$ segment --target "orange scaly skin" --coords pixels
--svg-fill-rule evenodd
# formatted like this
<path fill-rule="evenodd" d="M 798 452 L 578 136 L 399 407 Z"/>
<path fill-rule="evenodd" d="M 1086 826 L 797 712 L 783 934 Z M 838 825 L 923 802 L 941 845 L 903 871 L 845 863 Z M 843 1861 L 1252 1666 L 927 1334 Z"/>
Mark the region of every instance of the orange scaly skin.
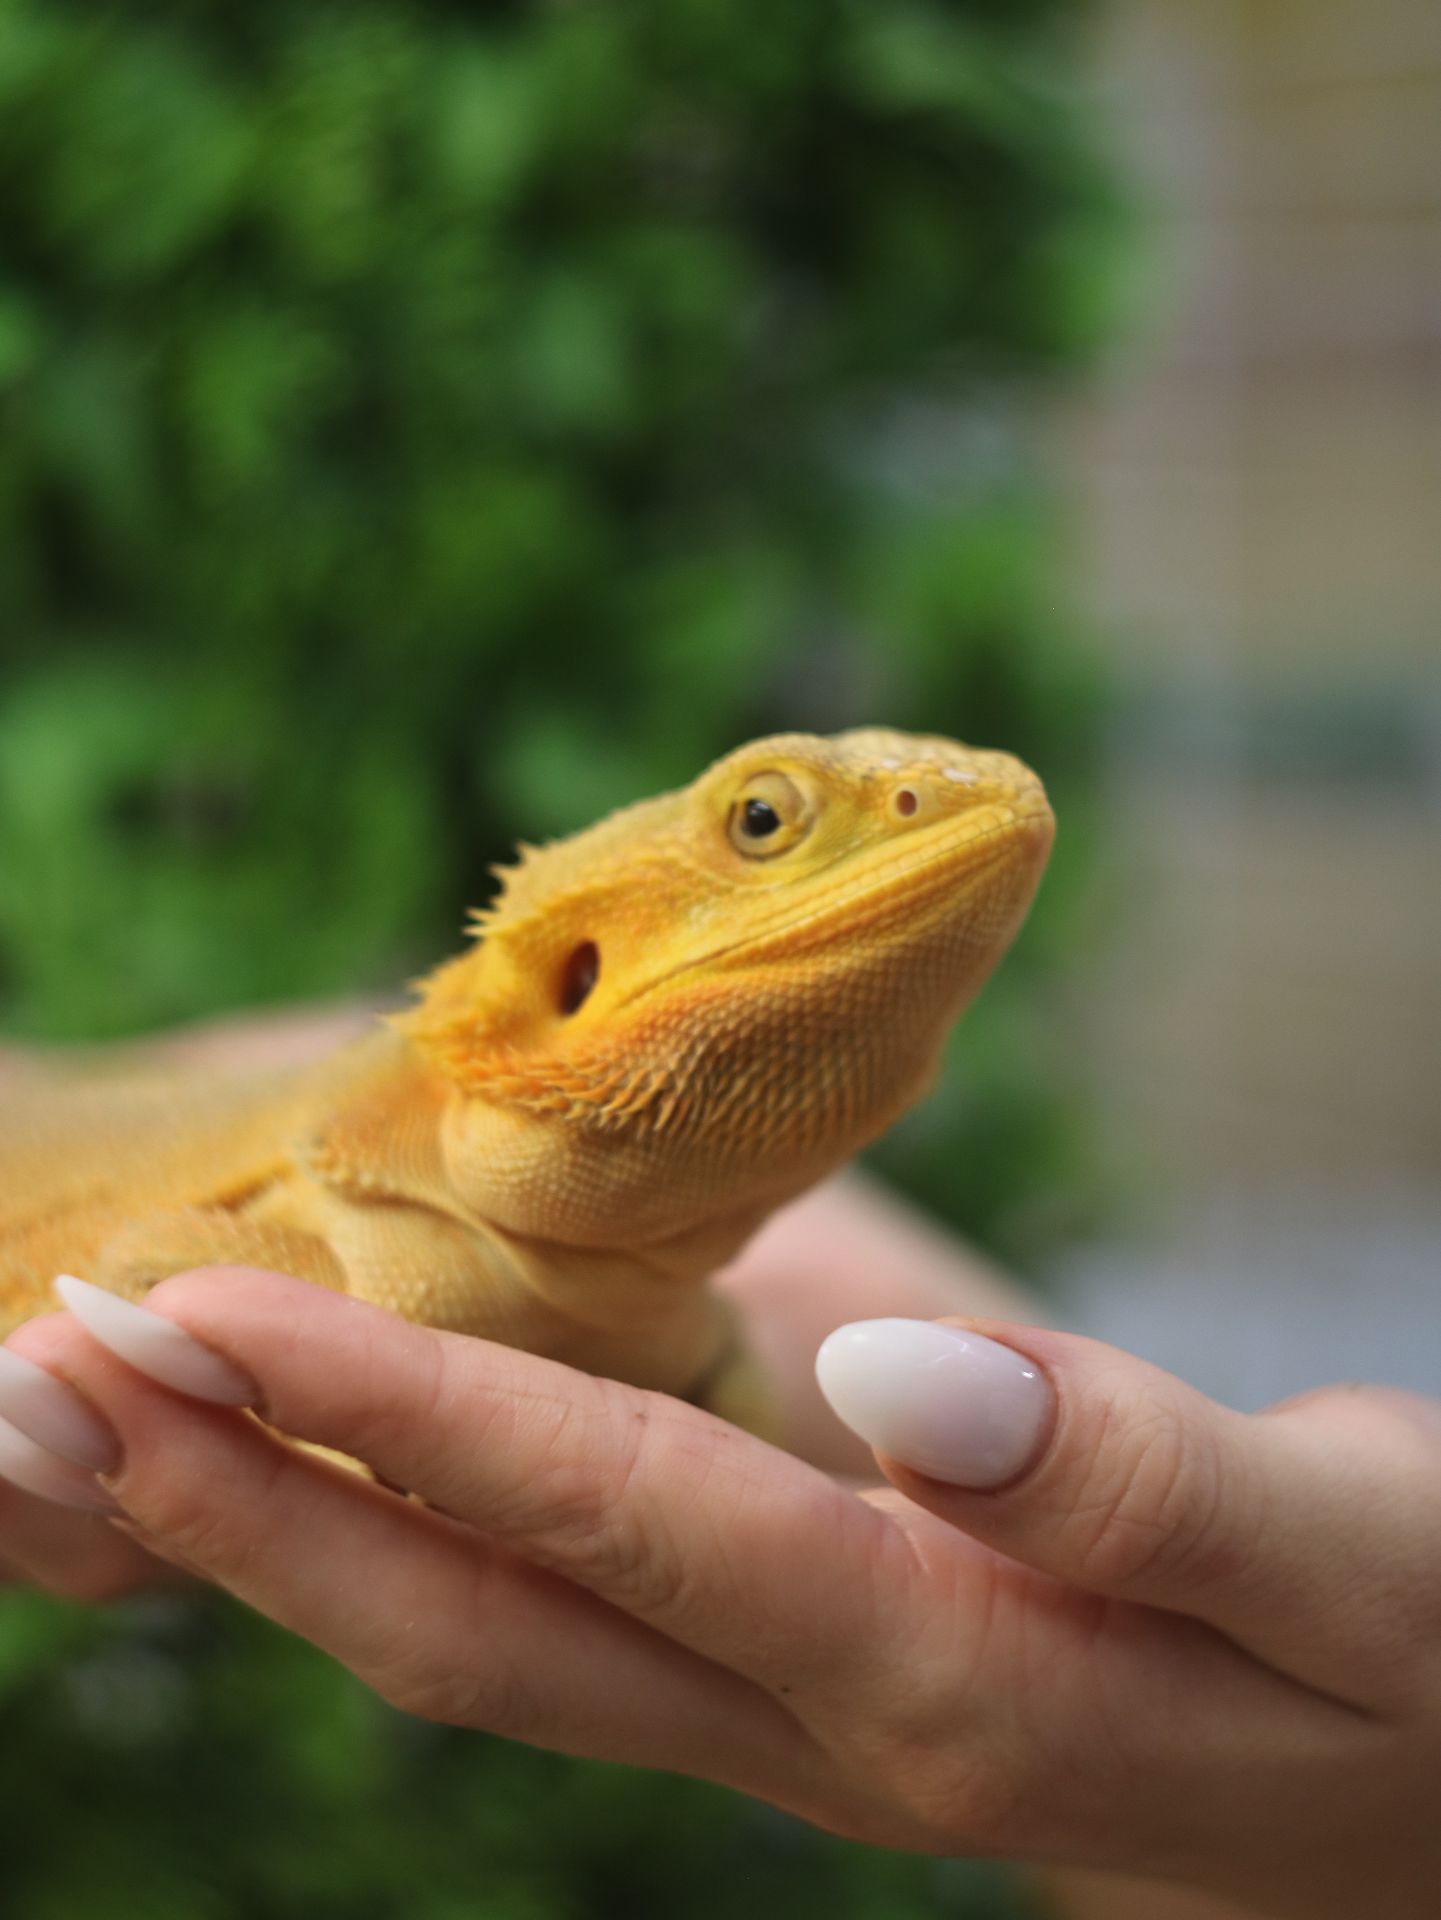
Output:
<path fill-rule="evenodd" d="M 628 807 L 575 837 L 522 854 L 468 951 L 422 982 L 420 1004 L 315 1066 L 209 1075 L 147 1060 L 139 1048 L 100 1070 L 48 1067 L 23 1074 L 0 1124 L 0 1331 L 50 1306 L 53 1275 L 67 1270 L 134 1297 L 168 1274 L 206 1263 L 276 1266 L 434 1325 L 509 1342 L 612 1377 L 693 1397 L 748 1425 L 765 1426 L 763 1399 L 721 1306 L 702 1285 L 773 1209 L 848 1159 L 926 1089 L 948 1028 L 994 967 L 1022 921 L 1045 863 L 1054 823 L 1038 780 L 1011 756 L 872 728 L 829 738 L 787 734 L 740 747 L 685 789 Z"/>

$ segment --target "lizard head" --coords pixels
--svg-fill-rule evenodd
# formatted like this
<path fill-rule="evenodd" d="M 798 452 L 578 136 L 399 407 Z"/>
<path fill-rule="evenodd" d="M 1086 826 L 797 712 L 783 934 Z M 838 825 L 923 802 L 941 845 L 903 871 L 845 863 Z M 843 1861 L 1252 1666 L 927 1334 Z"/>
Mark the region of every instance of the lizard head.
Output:
<path fill-rule="evenodd" d="M 422 983 L 422 1004 L 397 1022 L 452 1088 L 445 1149 L 457 1191 L 487 1217 L 515 1231 L 578 1244 L 611 1244 L 619 1224 L 638 1242 L 688 1232 L 719 1212 L 759 1214 L 839 1164 L 881 1131 L 930 1083 L 947 1030 L 1004 953 L 1036 891 L 1054 824 L 1040 781 L 1011 755 L 868 728 L 828 738 L 793 734 L 753 742 L 724 757 L 688 788 L 628 807 L 569 839 L 525 852 L 478 923 L 479 944 Z"/>

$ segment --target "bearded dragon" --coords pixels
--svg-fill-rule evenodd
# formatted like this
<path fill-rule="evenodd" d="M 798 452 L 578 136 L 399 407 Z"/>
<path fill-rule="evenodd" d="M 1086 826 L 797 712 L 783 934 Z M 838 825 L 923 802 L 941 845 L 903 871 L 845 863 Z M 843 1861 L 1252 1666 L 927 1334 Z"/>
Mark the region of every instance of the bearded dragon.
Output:
<path fill-rule="evenodd" d="M 213 1263 L 276 1268 L 435 1326 L 502 1341 L 611 1377 L 685 1396 L 753 1428 L 767 1425 L 762 1394 L 726 1312 L 704 1285 L 770 1212 L 852 1156 L 927 1088 L 948 1028 L 994 968 L 1024 918 L 1050 848 L 1054 822 L 1039 780 L 1012 756 L 870 728 L 833 736 L 781 735 L 741 746 L 684 789 L 629 806 L 568 839 L 521 851 L 492 906 L 475 917 L 475 944 L 420 982 L 418 1003 L 318 1063 L 207 1074 L 126 1050 L 103 1066 L 35 1065 L 19 1074 L 0 1125 L 0 1333 L 50 1306 L 55 1273 L 70 1271 L 134 1299 L 167 1274 Z"/>

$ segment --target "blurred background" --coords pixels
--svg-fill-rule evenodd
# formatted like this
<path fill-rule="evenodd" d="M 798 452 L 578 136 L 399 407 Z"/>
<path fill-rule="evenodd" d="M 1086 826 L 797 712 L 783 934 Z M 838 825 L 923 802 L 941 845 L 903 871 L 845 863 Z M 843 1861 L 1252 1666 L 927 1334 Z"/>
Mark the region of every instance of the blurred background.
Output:
<path fill-rule="evenodd" d="M 1085 1082 L 1096 1126 L 1149 1191 L 1091 1249 L 1069 1248 L 1059 1263 L 1077 1318 L 1239 1405 L 1256 1406 L 1331 1378 L 1379 1379 L 1441 1393 L 1441 365 L 1441 11 L 1422 0 L 1380 0 L 1364 9 L 1298 0 L 1114 0 L 1095 14 L 1094 96 L 1150 210 L 1146 317 L 1069 411 L 1059 443 L 1078 595 L 1109 677 L 1099 835 L 1121 889 L 1084 990 Z"/>
<path fill-rule="evenodd" d="M 750 733 L 882 721 L 1014 748 L 1044 773 L 1063 823 L 1053 870 L 1018 949 L 959 1034 L 941 1088 L 874 1155 L 886 1174 L 1045 1289 L 1063 1313 L 1245 1405 L 1338 1374 L 1441 1387 L 1437 960 L 1441 952 L 1441 16 L 1428 0 L 1043 0 L 636 0 L 624 5 L 0 2 L 0 1032 L 19 1041 L 107 1039 L 238 1007 L 385 991 L 449 951 L 505 850 L 692 774 Z M 609 1911 L 714 1916 L 823 1904 L 838 1915 L 1012 1918 L 1026 1903 L 1004 1874 L 847 1847 L 695 1784 L 570 1763 L 399 1719 L 306 1649 L 222 1604 L 152 1599 L 101 1612 L 12 1593 L 0 1608 L 0 1839 L 16 1918 L 559 1920 Z"/>

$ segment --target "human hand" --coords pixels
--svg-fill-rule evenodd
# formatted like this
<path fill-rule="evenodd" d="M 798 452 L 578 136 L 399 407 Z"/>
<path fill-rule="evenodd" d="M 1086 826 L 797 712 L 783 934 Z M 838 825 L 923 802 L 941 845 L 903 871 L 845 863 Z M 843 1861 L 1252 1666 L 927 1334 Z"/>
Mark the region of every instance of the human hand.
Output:
<path fill-rule="evenodd" d="M 362 1457 L 427 1507 L 295 1449 L 243 1413 L 154 1385 L 61 1314 L 27 1324 L 11 1345 L 78 1388 L 118 1436 L 108 1486 L 133 1528 L 334 1655 L 404 1710 L 565 1750 L 703 1775 L 768 1799 L 826 1827 L 880 1844 L 1109 1868 L 1203 1887 L 1277 1916 L 1429 1915 L 1441 1880 L 1441 1660 L 1441 1407 L 1381 1390 L 1334 1388 L 1252 1418 L 1231 1413 L 1131 1357 L 1076 1337 L 989 1323 L 989 1339 L 923 1323 L 847 1332 L 829 1350 L 830 1391 L 870 1436 L 972 1490 L 882 1460 L 896 1487 L 866 1498 L 696 1409 L 486 1343 L 413 1327 L 357 1302 L 274 1275 L 214 1270 L 165 1281 L 144 1309 L 82 1295 L 124 1351 L 182 1383 L 219 1353 L 254 1384 L 223 1382 L 276 1429 Z M 175 1327 L 212 1350 L 197 1359 Z"/>

